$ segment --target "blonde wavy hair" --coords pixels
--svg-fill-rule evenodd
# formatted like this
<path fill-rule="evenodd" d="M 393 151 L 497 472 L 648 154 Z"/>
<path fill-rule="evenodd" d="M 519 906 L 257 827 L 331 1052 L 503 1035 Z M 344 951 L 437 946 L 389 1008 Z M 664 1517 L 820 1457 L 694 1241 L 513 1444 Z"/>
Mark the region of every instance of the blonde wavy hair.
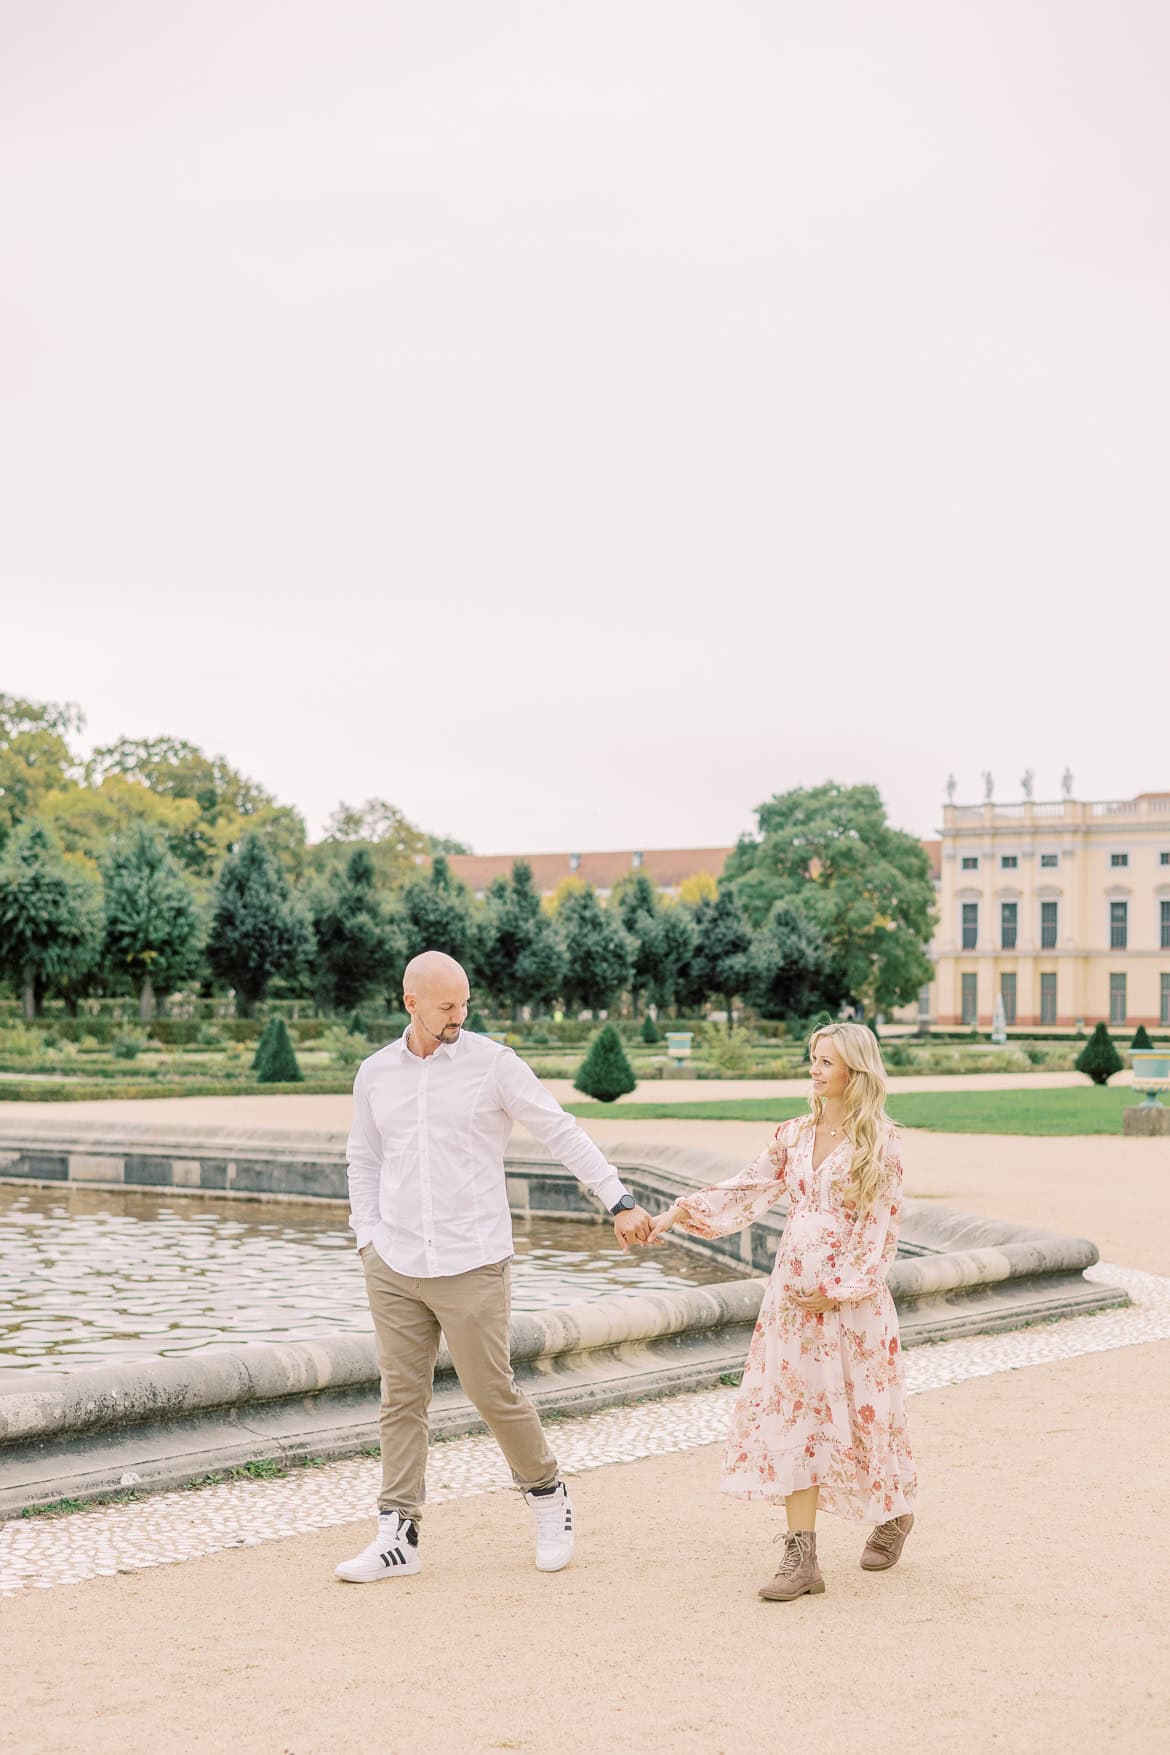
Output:
<path fill-rule="evenodd" d="M 809 1041 L 810 1061 L 819 1042 L 831 1038 L 849 1073 L 844 1096 L 844 1133 L 853 1145 L 852 1174 L 856 1205 L 863 1210 L 872 1205 L 883 1180 L 881 1156 L 892 1123 L 884 1108 L 888 1082 L 877 1041 L 869 1027 L 851 1022 L 835 1022 L 815 1031 Z M 813 1094 L 809 1102 L 813 1127 L 820 1122 L 824 1107 L 823 1099 Z"/>

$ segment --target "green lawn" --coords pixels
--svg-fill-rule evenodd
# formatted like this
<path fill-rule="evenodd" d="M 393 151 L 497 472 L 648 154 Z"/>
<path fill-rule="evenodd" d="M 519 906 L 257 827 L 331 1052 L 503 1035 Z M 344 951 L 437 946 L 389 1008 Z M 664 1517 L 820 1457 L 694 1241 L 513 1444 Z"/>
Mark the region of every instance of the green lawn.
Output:
<path fill-rule="evenodd" d="M 1132 1089 L 1088 1086 L 1065 1089 L 895 1094 L 887 1105 L 894 1119 L 905 1126 L 943 1132 L 1065 1136 L 1121 1133 L 1123 1110 L 1139 1100 Z M 776 1123 L 806 1112 L 804 1100 L 747 1098 L 712 1101 L 608 1104 L 593 1102 L 571 1105 L 571 1113 L 582 1119 L 661 1120 L 745 1120 Z"/>

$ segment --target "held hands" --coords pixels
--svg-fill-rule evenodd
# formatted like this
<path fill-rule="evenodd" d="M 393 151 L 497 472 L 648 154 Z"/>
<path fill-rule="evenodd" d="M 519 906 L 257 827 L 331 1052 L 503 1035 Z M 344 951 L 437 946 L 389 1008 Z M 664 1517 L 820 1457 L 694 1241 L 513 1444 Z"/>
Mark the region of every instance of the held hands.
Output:
<path fill-rule="evenodd" d="M 620 1212 L 614 1218 L 614 1227 L 615 1235 L 623 1250 L 627 1251 L 632 1243 L 644 1244 L 651 1240 L 653 1222 L 647 1212 L 640 1205 Z"/>
<path fill-rule="evenodd" d="M 649 1244 L 654 1245 L 661 1243 L 666 1234 L 677 1221 L 678 1211 L 677 1206 L 673 1206 L 662 1213 L 658 1215 L 652 1220 L 649 1235 L 647 1240 Z"/>

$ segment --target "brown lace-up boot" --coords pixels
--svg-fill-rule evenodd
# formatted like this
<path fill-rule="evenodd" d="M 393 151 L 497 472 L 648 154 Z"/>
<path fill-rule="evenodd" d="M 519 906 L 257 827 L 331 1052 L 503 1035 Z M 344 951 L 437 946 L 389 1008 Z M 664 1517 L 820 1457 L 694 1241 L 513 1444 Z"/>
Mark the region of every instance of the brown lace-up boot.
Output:
<path fill-rule="evenodd" d="M 906 1539 L 913 1526 L 915 1516 L 911 1513 L 881 1524 L 874 1529 L 869 1537 L 860 1562 L 862 1568 L 868 1570 L 883 1570 L 893 1566 L 899 1559 Z"/>
<path fill-rule="evenodd" d="M 776 1540 L 783 1540 L 785 1544 L 783 1556 L 775 1576 L 758 1590 L 759 1597 L 769 1601 L 790 1601 L 803 1594 L 822 1594 L 826 1588 L 817 1561 L 815 1531 L 783 1532 Z"/>

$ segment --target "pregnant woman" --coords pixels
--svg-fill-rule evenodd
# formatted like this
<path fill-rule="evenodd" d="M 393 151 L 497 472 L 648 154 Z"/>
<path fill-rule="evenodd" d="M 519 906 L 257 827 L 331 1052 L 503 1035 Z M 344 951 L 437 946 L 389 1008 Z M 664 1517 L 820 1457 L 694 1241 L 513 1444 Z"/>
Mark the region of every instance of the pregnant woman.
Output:
<path fill-rule="evenodd" d="M 746 1362 L 724 1459 L 721 1487 L 730 1494 L 785 1502 L 784 1552 L 775 1576 L 758 1593 L 767 1600 L 788 1601 L 826 1588 L 817 1561 L 815 1523 L 818 1508 L 876 1522 L 860 1560 L 866 1570 L 884 1570 L 897 1562 L 912 1524 L 916 1482 L 907 1430 L 897 1314 L 885 1278 L 895 1255 L 901 1204 L 902 1168 L 897 1134 L 885 1112 L 886 1080 L 876 1039 L 864 1025 L 837 1022 L 815 1033 L 810 1044 L 812 1091 L 809 1115 L 779 1127 L 771 1144 L 749 1168 L 725 1183 L 685 1197 L 654 1221 L 653 1242 L 675 1226 L 709 1240 L 745 1228 L 787 1194 L 791 1205 Z"/>

